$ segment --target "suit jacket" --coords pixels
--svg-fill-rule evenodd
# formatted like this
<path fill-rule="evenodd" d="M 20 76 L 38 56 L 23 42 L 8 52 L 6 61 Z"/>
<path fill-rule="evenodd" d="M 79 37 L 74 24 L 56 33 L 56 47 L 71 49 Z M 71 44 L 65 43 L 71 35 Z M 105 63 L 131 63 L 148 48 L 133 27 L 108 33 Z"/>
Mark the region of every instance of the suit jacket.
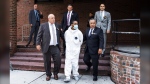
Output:
<path fill-rule="evenodd" d="M 90 37 L 88 36 L 90 29 L 91 28 L 87 28 L 84 35 L 84 41 L 86 41 L 86 43 L 85 52 L 89 52 L 91 54 L 98 54 L 98 49 L 103 49 L 104 40 L 103 33 L 102 29 L 95 27 L 95 28 L 92 35 Z"/>
<path fill-rule="evenodd" d="M 47 21 L 46 23 L 42 23 L 40 26 L 37 36 L 36 43 L 36 45 L 41 45 L 42 51 L 44 53 L 46 53 L 48 50 L 51 38 L 50 34 L 49 25 Z M 55 24 L 57 36 L 57 39 L 58 45 L 57 45 L 60 50 L 60 36 L 63 40 L 64 38 L 64 36 L 62 32 L 61 31 L 60 24 L 59 26 L 56 22 Z"/>
<path fill-rule="evenodd" d="M 29 13 L 29 23 L 33 25 L 31 26 L 35 26 L 36 22 L 36 16 L 34 10 L 31 10 Z M 43 17 L 44 16 L 40 14 L 39 10 L 37 10 L 39 17 L 39 19 L 42 19 Z"/>
<path fill-rule="evenodd" d="M 100 17 L 100 11 L 97 11 L 95 14 L 94 18 L 96 21 L 96 27 L 101 28 L 103 31 L 103 33 L 106 33 L 106 30 L 110 30 L 111 26 L 111 16 L 109 12 L 105 11 L 104 12 L 104 16 L 102 20 Z"/>
<path fill-rule="evenodd" d="M 61 26 L 63 30 L 64 31 L 68 30 L 66 29 L 67 25 L 67 15 L 68 11 L 64 13 L 61 23 Z M 72 21 L 77 20 L 79 24 L 79 17 L 77 13 L 73 11 L 72 12 L 70 21 L 70 25 Z"/>

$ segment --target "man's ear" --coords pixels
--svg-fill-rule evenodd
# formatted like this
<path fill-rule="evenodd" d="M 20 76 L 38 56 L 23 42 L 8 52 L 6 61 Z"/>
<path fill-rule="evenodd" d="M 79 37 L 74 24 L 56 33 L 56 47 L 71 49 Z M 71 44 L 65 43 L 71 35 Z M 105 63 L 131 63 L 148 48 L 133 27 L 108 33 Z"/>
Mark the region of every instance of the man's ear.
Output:
<path fill-rule="evenodd" d="M 75 27 L 73 26 L 75 25 L 71 24 L 72 27 Z"/>

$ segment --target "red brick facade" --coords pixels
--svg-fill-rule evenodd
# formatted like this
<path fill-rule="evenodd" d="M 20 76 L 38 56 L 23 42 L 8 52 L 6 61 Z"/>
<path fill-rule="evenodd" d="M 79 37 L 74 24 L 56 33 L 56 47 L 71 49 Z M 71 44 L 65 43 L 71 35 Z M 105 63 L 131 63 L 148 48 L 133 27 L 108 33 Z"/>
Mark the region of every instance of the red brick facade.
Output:
<path fill-rule="evenodd" d="M 17 13 L 17 0 L 10 0 L 10 41 L 11 45 L 10 50 L 10 55 L 14 55 L 12 54 L 15 53 L 17 49 L 16 50 L 17 46 L 17 15 L 16 17 Z"/>
<path fill-rule="evenodd" d="M 111 72 L 111 77 L 114 82 L 116 83 L 114 84 L 140 84 L 140 58 L 138 54 L 138 56 L 136 55 L 134 56 L 130 54 L 125 55 L 123 54 L 119 54 L 119 52 L 111 50 L 113 51 L 110 52 L 110 56 L 111 60 L 110 58 Z"/>
<path fill-rule="evenodd" d="M 112 20 L 117 19 L 126 19 L 133 18 L 133 13 L 135 13 L 139 16 L 139 4 L 137 0 L 131 0 L 133 1 L 127 0 L 122 0 L 124 1 L 116 0 L 111 1 L 109 0 L 103 0 L 106 4 L 106 11 L 109 11 L 111 13 L 112 19 Z M 79 15 L 79 22 L 80 20 L 79 28 L 80 28 L 82 32 L 84 32 L 86 28 L 88 17 L 88 13 L 91 12 L 95 13 L 95 12 L 99 10 L 99 7 L 100 1 L 98 0 L 93 1 L 95 0 L 81 1 L 77 1 L 77 0 L 73 2 L 74 11 L 76 11 Z M 43 22 L 47 22 L 47 17 L 49 13 L 51 13 L 55 14 L 56 18 L 56 22 L 61 23 L 61 21 L 63 14 L 67 9 L 67 2 L 68 4 L 70 0 L 64 0 L 64 2 L 38 2 L 38 7 L 41 12 L 43 12 L 44 17 L 41 21 L 43 24 Z M 29 23 L 28 19 L 28 15 L 30 10 L 33 9 L 34 0 L 18 0 L 17 5 L 17 40 L 20 41 L 21 39 L 22 34 L 22 30 L 21 29 L 22 25 L 27 24 Z M 110 41 L 112 40 L 111 35 L 110 33 L 108 36 L 108 41 Z M 137 29 L 133 29 L 136 31 L 137 31 L 138 27 Z M 132 36 L 131 40 L 133 38 Z"/>

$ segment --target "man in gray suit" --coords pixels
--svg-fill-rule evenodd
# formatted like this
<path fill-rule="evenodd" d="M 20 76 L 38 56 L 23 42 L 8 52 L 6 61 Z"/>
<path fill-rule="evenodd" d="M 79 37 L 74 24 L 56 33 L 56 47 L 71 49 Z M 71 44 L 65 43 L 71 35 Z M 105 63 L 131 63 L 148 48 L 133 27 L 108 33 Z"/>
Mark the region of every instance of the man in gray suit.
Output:
<path fill-rule="evenodd" d="M 60 36 L 63 40 L 64 38 L 64 37 L 61 31 L 61 30 L 60 26 L 56 23 L 55 22 L 55 16 L 53 14 L 49 14 L 48 18 L 48 22 L 41 24 L 40 28 L 38 32 L 36 42 L 36 47 L 38 51 L 39 49 L 39 52 L 42 48 L 42 52 L 44 56 L 43 59 L 44 57 L 44 65 L 47 77 L 46 78 L 47 81 L 49 81 L 51 77 L 52 73 L 51 75 L 51 56 L 52 56 L 54 63 L 54 69 L 53 73 L 55 81 L 56 80 L 58 80 L 58 75 L 61 64 L 60 49 Z"/>
<path fill-rule="evenodd" d="M 100 5 L 100 11 L 98 11 L 95 13 L 94 20 L 95 18 L 97 25 L 96 23 L 96 27 L 101 28 L 103 30 L 104 42 L 103 51 L 101 56 L 104 57 L 105 55 L 106 41 L 107 37 L 107 33 L 110 33 L 111 25 L 111 16 L 109 12 L 105 11 L 105 5 L 106 4 L 102 3 Z"/>

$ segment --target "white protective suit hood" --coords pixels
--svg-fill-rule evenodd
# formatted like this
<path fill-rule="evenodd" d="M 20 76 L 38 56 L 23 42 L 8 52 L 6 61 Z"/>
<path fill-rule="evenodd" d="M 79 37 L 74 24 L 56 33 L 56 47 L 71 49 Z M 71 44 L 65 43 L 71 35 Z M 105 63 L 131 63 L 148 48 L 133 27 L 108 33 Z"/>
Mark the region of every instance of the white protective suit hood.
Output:
<path fill-rule="evenodd" d="M 79 54 L 80 52 L 80 48 L 82 44 L 83 40 L 83 36 L 82 32 L 78 29 L 74 30 L 71 29 L 71 25 L 65 33 L 66 49 L 66 54 L 69 53 L 75 54 Z"/>

